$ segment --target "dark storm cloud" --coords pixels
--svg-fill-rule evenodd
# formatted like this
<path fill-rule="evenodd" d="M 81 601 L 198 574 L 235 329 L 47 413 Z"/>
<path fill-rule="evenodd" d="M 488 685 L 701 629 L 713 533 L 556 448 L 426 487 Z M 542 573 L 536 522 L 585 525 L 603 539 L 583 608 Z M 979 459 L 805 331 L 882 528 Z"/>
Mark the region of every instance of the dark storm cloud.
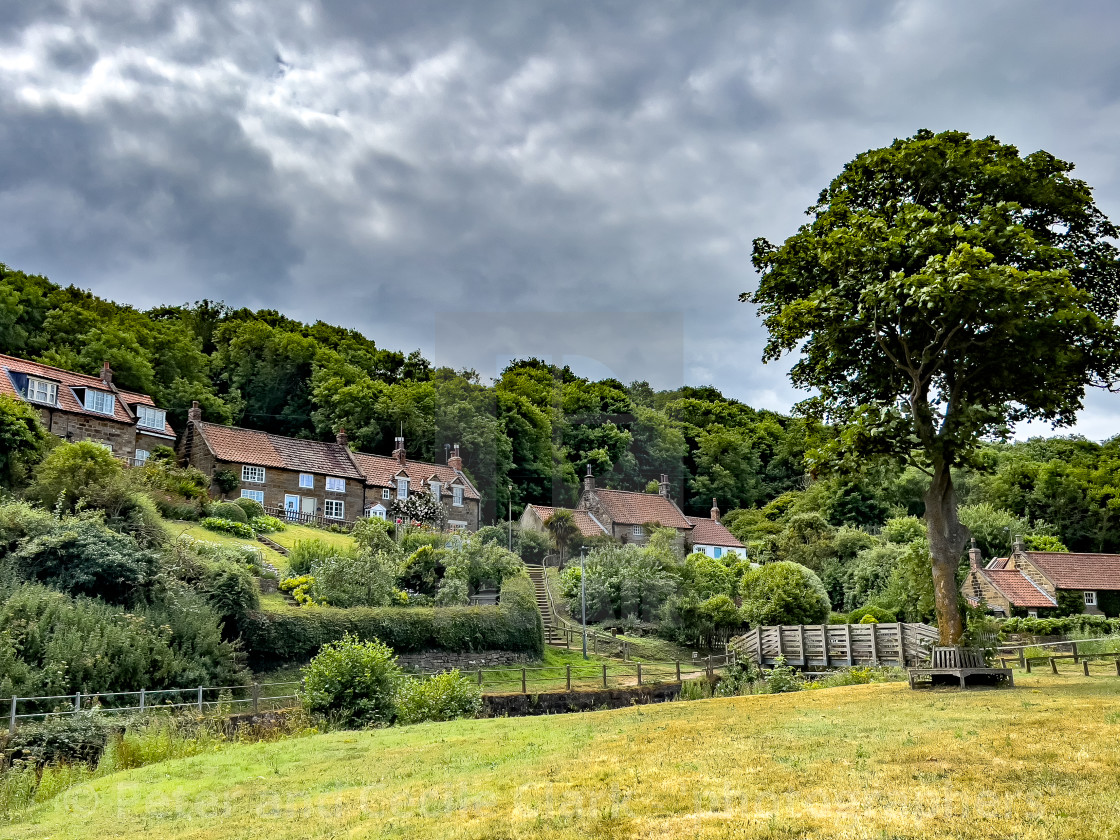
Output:
<path fill-rule="evenodd" d="M 560 354 L 565 323 L 590 366 L 606 366 L 618 377 L 664 382 L 682 345 L 686 382 L 711 383 L 756 405 L 785 409 L 796 399 L 780 366 L 760 366 L 762 328 L 736 295 L 755 283 L 748 259 L 753 236 L 781 239 L 794 231 L 821 187 L 856 153 L 924 127 L 988 134 L 1076 161 L 1107 212 L 1120 217 L 1120 177 L 1113 159 L 1120 129 L 1120 74 L 1112 37 L 1119 15 L 1111 5 L 1004 2 L 629 3 L 263 2 L 0 2 L 0 260 L 141 305 L 207 296 L 360 327 L 387 347 L 421 348 L 449 363 L 486 364 L 506 353 Z M 1111 434 L 1112 397 L 1094 397 L 1082 420 L 1087 435 Z M 457 355 L 465 323 L 485 324 L 487 340 Z M 645 313 L 677 313 L 654 331 Z"/>

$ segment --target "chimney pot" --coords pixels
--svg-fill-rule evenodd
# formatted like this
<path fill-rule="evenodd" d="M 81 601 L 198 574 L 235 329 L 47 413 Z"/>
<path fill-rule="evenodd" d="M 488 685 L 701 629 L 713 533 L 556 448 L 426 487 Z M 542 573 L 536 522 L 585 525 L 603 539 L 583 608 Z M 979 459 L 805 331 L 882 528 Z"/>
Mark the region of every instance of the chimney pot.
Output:
<path fill-rule="evenodd" d="M 713 497 L 712 503 L 712 507 L 710 513 L 711 519 L 716 522 L 720 522 L 720 511 L 717 503 L 717 499 Z"/>
<path fill-rule="evenodd" d="M 667 473 L 660 476 L 659 487 L 659 494 L 664 497 L 669 498 L 669 482 Z"/>
<path fill-rule="evenodd" d="M 395 438 L 396 443 L 396 447 L 393 454 L 402 467 L 406 464 L 406 453 L 404 439 L 403 435 Z"/>
<path fill-rule="evenodd" d="M 336 441 L 339 445 L 344 446 L 348 446 L 348 438 L 344 427 L 340 427 L 336 435 Z"/>
<path fill-rule="evenodd" d="M 1016 535 L 1013 542 L 1013 553 L 1020 553 L 1025 552 L 1025 542 L 1022 535 Z"/>
<path fill-rule="evenodd" d="M 587 466 L 587 471 L 584 480 L 584 487 L 585 491 L 591 491 L 595 489 L 595 480 L 589 463 Z"/>
<path fill-rule="evenodd" d="M 113 379 L 113 372 L 108 362 L 104 360 L 102 369 L 100 373 L 100 377 L 103 383 L 107 386 L 111 386 Z"/>
<path fill-rule="evenodd" d="M 461 472 L 463 467 L 463 463 L 459 453 L 459 444 L 455 443 L 452 447 L 452 454 L 447 463 L 450 468 L 458 472 Z"/>

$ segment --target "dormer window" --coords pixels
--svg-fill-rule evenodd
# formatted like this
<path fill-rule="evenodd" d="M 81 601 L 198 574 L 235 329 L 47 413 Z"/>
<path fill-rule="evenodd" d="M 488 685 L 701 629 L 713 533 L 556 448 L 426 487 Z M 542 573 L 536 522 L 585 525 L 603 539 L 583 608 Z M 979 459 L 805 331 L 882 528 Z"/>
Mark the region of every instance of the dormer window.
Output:
<path fill-rule="evenodd" d="M 459 507 L 463 506 L 463 488 L 458 486 L 453 488 L 453 506 Z"/>
<path fill-rule="evenodd" d="M 441 483 L 437 480 L 431 480 L 429 484 L 432 496 L 436 501 L 440 501 L 441 489 Z"/>
<path fill-rule="evenodd" d="M 57 404 L 57 399 L 58 387 L 57 383 L 32 377 L 29 377 L 27 387 L 27 398 L 29 401 L 53 405 Z"/>
<path fill-rule="evenodd" d="M 164 431 L 165 427 L 165 411 L 144 405 L 137 405 L 137 426 L 144 428 Z"/>
<path fill-rule="evenodd" d="M 97 413 L 108 415 L 113 415 L 115 400 L 114 395 L 108 392 L 86 388 L 83 403 L 86 410 Z"/>
<path fill-rule="evenodd" d="M 402 500 L 408 499 L 409 481 L 408 477 L 399 477 L 397 480 L 397 499 Z"/>

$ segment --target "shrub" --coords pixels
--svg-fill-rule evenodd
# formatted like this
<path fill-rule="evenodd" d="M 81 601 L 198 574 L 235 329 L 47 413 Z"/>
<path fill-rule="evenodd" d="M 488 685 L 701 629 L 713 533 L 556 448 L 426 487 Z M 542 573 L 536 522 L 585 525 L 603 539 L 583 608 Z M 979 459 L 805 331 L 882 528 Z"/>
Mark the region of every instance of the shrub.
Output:
<path fill-rule="evenodd" d="M 240 478 L 234 471 L 227 468 L 215 472 L 212 479 L 213 484 L 223 494 L 232 492 L 240 486 Z"/>
<path fill-rule="evenodd" d="M 340 609 L 329 607 L 254 612 L 248 618 L 242 639 L 253 666 L 261 668 L 288 662 L 306 661 L 325 644 L 340 639 L 348 633 L 363 639 L 380 639 L 400 654 L 431 650 L 462 652 L 501 650 L 527 653 L 539 657 L 543 652 L 543 627 L 530 580 L 524 575 L 509 578 L 502 584 L 500 605 L 483 607 L 389 607 Z"/>
<path fill-rule="evenodd" d="M 246 520 L 251 522 L 254 519 L 265 515 L 265 510 L 262 504 L 253 499 L 245 497 L 234 499 L 232 503 L 241 509 L 246 516 Z"/>
<path fill-rule="evenodd" d="M 481 690 L 475 683 L 461 676 L 457 669 L 423 679 L 407 678 L 401 682 L 398 693 L 397 706 L 397 723 L 408 724 L 430 721 L 445 721 L 460 718 L 477 716 L 482 708 Z"/>
<path fill-rule="evenodd" d="M 25 484 L 32 468 L 41 461 L 53 439 L 41 422 L 38 411 L 32 406 L 5 394 L 0 394 L 0 487 L 19 487 Z"/>
<path fill-rule="evenodd" d="M 312 595 L 310 594 L 315 582 L 314 578 L 309 575 L 301 575 L 294 577 L 286 578 L 278 583 L 278 588 L 282 591 L 289 592 L 299 605 L 304 606 L 310 605 L 314 603 Z"/>
<path fill-rule="evenodd" d="M 106 485 L 123 471 L 121 465 L 104 446 L 87 441 L 75 443 L 63 443 L 54 448 L 36 468 L 33 483 L 27 492 L 28 497 L 37 501 L 50 510 L 60 503 L 66 512 L 73 510 L 79 501 Z"/>
<path fill-rule="evenodd" d="M 872 617 L 876 623 L 892 623 L 898 620 L 895 613 L 891 610 L 877 606 L 869 605 L 854 610 L 847 615 L 847 623 L 855 624 L 860 623 L 865 623 L 864 618 L 868 616 Z"/>
<path fill-rule="evenodd" d="M 766 687 L 766 692 L 772 694 L 793 692 L 801 690 L 805 684 L 804 677 L 795 669 L 787 665 L 783 656 L 779 656 L 774 667 L 766 675 L 764 680 Z"/>
<path fill-rule="evenodd" d="M 114 604 L 132 603 L 138 600 L 150 583 L 158 565 L 158 557 L 154 552 L 141 548 L 131 537 L 111 531 L 94 515 L 64 518 L 54 530 L 27 541 L 11 555 L 13 566 L 24 579 L 41 582 L 70 594 L 97 597 Z"/>
<path fill-rule="evenodd" d="M 271 533 L 283 531 L 287 528 L 284 522 L 274 517 L 265 515 L 253 518 L 250 523 L 253 530 L 258 533 Z"/>
<path fill-rule="evenodd" d="M 338 557 L 356 558 L 357 554 L 356 548 L 340 546 L 322 539 L 298 540 L 289 552 L 289 566 L 293 576 L 310 575 L 313 565 L 329 558 Z"/>
<path fill-rule="evenodd" d="M 59 716 L 21 726 L 9 738 L 6 745 L 10 763 L 21 762 L 40 769 L 49 764 L 84 764 L 94 768 L 100 758 L 112 733 L 119 730 L 119 721 L 115 726 L 98 713 L 84 711 L 79 713 Z"/>
<path fill-rule="evenodd" d="M 377 640 L 363 641 L 348 632 L 339 640 L 325 644 L 304 670 L 299 693 L 305 708 L 313 714 L 323 715 L 333 722 L 348 727 L 359 727 L 391 724 L 396 716 L 397 694 L 403 676 L 391 649 Z"/>
<path fill-rule="evenodd" d="M 874 683 L 893 682 L 903 681 L 907 678 L 906 670 L 902 668 L 883 666 L 855 666 L 839 669 L 828 675 L 819 679 L 807 682 L 802 686 L 806 689 L 817 689 Z"/>
<path fill-rule="evenodd" d="M 338 607 L 374 607 L 389 606 L 394 602 L 396 565 L 392 557 L 382 554 L 363 552 L 355 556 L 333 556 L 314 562 L 311 570 L 312 584 L 309 592 L 316 603 L 332 605 Z"/>
<path fill-rule="evenodd" d="M 797 563 L 784 561 L 767 564 L 744 575 L 740 587 L 743 597 L 742 611 L 744 620 L 756 626 L 807 624 L 819 624 L 824 622 L 830 611 L 828 595 L 819 577 L 809 569 Z"/>
<path fill-rule="evenodd" d="M 761 674 L 756 665 L 750 660 L 733 663 L 721 673 L 721 678 L 714 691 L 712 696 L 725 697 L 739 696 L 751 692 L 754 683 L 760 678 Z"/>
<path fill-rule="evenodd" d="M 394 538 L 395 526 L 385 520 L 374 517 L 358 519 L 351 530 L 351 535 L 357 546 L 372 552 L 382 552 L 395 555 L 399 551 Z"/>
<path fill-rule="evenodd" d="M 244 508 L 235 502 L 219 502 L 211 506 L 210 512 L 210 516 L 241 523 L 248 524 L 249 518 Z M 263 514 L 263 507 L 260 512 Z"/>
<path fill-rule="evenodd" d="M 242 522 L 211 516 L 200 519 L 200 525 L 209 530 L 226 533 L 245 539 L 250 539 L 254 538 L 254 534 L 253 530 L 249 525 Z"/>

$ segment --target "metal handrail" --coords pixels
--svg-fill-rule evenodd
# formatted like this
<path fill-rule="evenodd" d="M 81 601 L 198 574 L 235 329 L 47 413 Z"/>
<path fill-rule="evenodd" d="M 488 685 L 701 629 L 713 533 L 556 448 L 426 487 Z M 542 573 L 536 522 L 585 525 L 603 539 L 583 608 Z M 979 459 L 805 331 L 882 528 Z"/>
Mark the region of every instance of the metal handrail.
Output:
<path fill-rule="evenodd" d="M 547 572 L 547 567 L 542 564 L 538 567 L 541 571 L 544 588 L 549 607 L 550 619 L 555 619 L 562 633 L 582 636 L 584 630 L 583 626 L 564 618 L 558 611 L 553 597 Z M 631 643 L 627 640 L 589 628 L 587 629 L 588 639 L 595 639 L 610 644 L 622 644 L 624 660 L 629 660 Z M 571 642 L 571 636 L 567 634 L 566 638 Z M 551 627 L 551 622 L 545 622 Z"/>

